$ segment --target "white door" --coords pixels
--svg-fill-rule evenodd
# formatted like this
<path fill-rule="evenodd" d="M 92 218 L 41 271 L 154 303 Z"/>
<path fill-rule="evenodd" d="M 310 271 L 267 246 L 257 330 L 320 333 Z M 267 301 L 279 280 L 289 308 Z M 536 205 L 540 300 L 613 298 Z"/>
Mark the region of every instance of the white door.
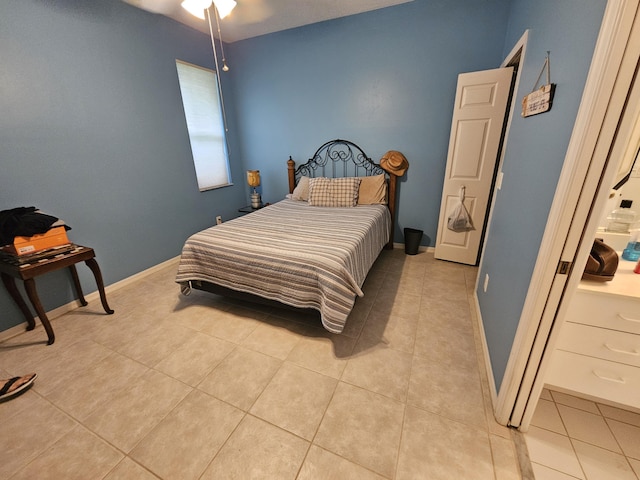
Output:
<path fill-rule="evenodd" d="M 473 265 L 477 263 L 492 186 L 496 163 L 500 149 L 503 127 L 510 94 L 513 66 L 485 71 L 459 74 L 455 100 L 445 176 L 443 188 L 435 250 L 435 258 Z M 464 232 L 455 232 L 447 228 L 448 217 L 459 201 L 459 192 L 461 187 L 465 187 L 465 205 L 470 215 L 474 229 Z"/>

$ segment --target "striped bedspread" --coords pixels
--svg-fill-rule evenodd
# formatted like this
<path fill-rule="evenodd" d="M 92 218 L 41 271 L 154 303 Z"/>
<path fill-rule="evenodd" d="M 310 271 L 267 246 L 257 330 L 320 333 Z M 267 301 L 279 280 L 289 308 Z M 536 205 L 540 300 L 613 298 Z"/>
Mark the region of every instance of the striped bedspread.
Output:
<path fill-rule="evenodd" d="M 382 205 L 370 205 L 351 208 L 331 208 L 310 206 L 306 203 L 287 199 L 249 214 L 202 231 L 191 236 L 184 245 L 176 279 L 185 289 L 190 281 L 209 282 L 239 291 L 253 294 L 299 308 L 313 308 L 319 311 L 325 328 L 334 333 L 341 333 L 357 296 L 363 296 L 361 287 L 369 270 L 389 238 L 390 216 L 387 207 Z"/>

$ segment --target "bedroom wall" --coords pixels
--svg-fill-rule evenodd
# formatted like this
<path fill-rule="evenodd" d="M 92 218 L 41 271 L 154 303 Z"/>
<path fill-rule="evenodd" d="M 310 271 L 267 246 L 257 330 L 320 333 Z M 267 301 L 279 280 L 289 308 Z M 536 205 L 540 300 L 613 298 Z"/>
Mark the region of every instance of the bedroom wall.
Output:
<path fill-rule="evenodd" d="M 33 204 L 64 219 L 71 225 L 70 240 L 94 247 L 107 285 L 178 255 L 186 236 L 211 224 L 215 215 L 231 218 L 249 199 L 243 171 L 254 167 L 262 171 L 264 201 L 278 201 L 286 192 L 286 158 L 305 161 L 323 141 L 340 137 L 359 143 L 376 162 L 389 148 L 403 151 L 412 165 L 400 184 L 400 210 L 395 240 L 402 243 L 402 227 L 424 229 L 423 245 L 434 243 L 457 74 L 497 67 L 526 28 L 532 29 L 518 100 L 533 86 L 547 50 L 551 50 L 553 81 L 559 85 L 552 112 L 528 119 L 514 118 L 506 152 L 504 188 L 499 192 L 481 274 L 490 273 L 491 283 L 488 293 L 478 292 L 497 385 L 501 381 L 581 94 L 606 0 L 574 0 L 531 2 L 520 0 L 416 1 L 403 5 L 238 42 L 225 46 L 231 71 L 222 79 L 231 129 L 232 174 L 237 186 L 203 193 L 197 192 L 175 72 L 175 58 L 211 67 L 209 38 L 162 16 L 150 14 L 115 0 L 6 0 L 0 3 L 0 47 L 2 54 L 0 109 L 0 209 Z M 47 311 L 73 299 L 67 272 L 58 272 L 38 280 L 38 288 Z M 0 288 L 0 332 L 23 322 L 22 317 L 4 290 Z M 86 294 L 95 289 L 92 275 L 82 265 L 78 268 Z"/>
<path fill-rule="evenodd" d="M 356 142 L 376 162 L 390 149 L 402 151 L 411 163 L 408 172 L 401 182 L 399 193 L 399 218 L 394 241 L 403 242 L 402 228 L 409 227 L 424 230 L 423 245 L 434 245 L 457 78 L 459 73 L 498 67 L 502 59 L 509 0 L 455 0 L 417 0 L 402 5 L 232 43 L 225 52 L 233 73 L 241 156 L 246 168 L 261 169 L 263 201 L 279 201 L 287 191 L 286 162 L 290 155 L 299 163 L 305 162 L 324 141 L 341 138 Z"/>
<path fill-rule="evenodd" d="M 512 122 L 503 164 L 504 179 L 502 189 L 497 192 L 479 276 L 480 280 L 477 291 L 496 387 L 501 385 L 550 209 L 577 113 L 607 0 L 543 0 L 535 2 L 524 0 L 513 0 L 504 50 L 505 57 L 524 32 L 529 29 L 529 40 L 519 88 L 515 99 L 521 100 L 534 86 L 545 59 L 546 51 L 550 51 L 551 81 L 557 85 L 552 108 L 548 113 L 522 119 L 517 110 Z M 483 292 L 482 286 L 487 273 L 490 279 L 487 293 Z"/>
<path fill-rule="evenodd" d="M 0 71 L 0 210 L 33 205 L 65 220 L 73 228 L 68 234 L 72 242 L 94 247 L 106 284 L 111 284 L 178 255 L 187 236 L 214 223 L 215 215 L 237 216 L 236 208 L 245 204 L 245 189 L 237 186 L 202 193 L 198 192 L 178 85 L 175 58 L 211 67 L 212 55 L 208 37 L 162 16 L 148 13 L 116 0 L 3 0 L 0 4 L 0 48 L 2 64 Z M 38 290 L 47 311 L 73 300 L 68 272 L 55 272 L 37 280 Z M 0 287 L 0 332 L 25 321 L 4 289 Z M 86 294 L 97 289 L 89 269 L 82 265 L 77 268 Z M 232 174 L 243 186 L 243 176 L 232 139 Z M 225 85 L 226 93 L 232 94 L 232 85 Z"/>

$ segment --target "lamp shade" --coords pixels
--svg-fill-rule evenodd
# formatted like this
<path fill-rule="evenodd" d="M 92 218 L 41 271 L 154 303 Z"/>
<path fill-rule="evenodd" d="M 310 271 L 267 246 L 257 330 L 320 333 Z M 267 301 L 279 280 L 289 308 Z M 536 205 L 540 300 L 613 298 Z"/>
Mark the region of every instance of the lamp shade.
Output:
<path fill-rule="evenodd" d="M 252 187 L 256 187 L 260 185 L 260 174 L 259 170 L 248 170 L 247 173 L 247 183 Z"/>

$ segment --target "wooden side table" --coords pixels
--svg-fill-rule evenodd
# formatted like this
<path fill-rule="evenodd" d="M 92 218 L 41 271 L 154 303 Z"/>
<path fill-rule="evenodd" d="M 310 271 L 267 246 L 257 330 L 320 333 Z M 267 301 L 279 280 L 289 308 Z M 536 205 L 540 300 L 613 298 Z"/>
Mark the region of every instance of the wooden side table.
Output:
<path fill-rule="evenodd" d="M 258 207 L 253 207 L 250 205 L 242 207 L 238 209 L 238 212 L 243 213 L 251 213 L 270 205 L 270 203 L 266 203 L 262 204 Z"/>
<path fill-rule="evenodd" d="M 245 206 L 238 209 L 238 212 L 243 213 L 250 213 L 258 210 L 263 207 L 262 206 L 256 208 L 249 205 L 250 206 Z"/>
<path fill-rule="evenodd" d="M 83 307 L 87 305 L 82 291 L 75 264 L 84 261 L 94 275 L 98 288 L 103 308 L 108 315 L 114 313 L 107 303 L 102 276 L 92 248 L 80 246 L 76 246 L 74 250 L 60 254 L 54 257 L 37 261 L 32 264 L 16 265 L 0 260 L 0 275 L 7 290 L 22 312 L 28 324 L 27 330 L 33 330 L 35 326 L 35 321 L 27 305 L 23 299 L 15 283 L 15 278 L 22 279 L 27 295 L 33 306 L 48 335 L 48 345 L 54 344 L 55 339 L 54 332 L 43 308 L 36 290 L 35 278 L 41 275 L 64 268 L 69 268 L 79 301 Z"/>

